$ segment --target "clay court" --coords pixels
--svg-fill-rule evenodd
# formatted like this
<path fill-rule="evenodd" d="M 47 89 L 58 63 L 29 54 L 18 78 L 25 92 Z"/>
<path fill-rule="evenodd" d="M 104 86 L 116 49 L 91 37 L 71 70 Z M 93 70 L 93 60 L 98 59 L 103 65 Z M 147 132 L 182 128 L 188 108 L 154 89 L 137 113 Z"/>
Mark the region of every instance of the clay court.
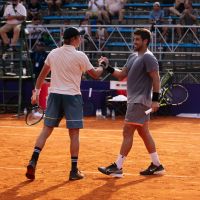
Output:
<path fill-rule="evenodd" d="M 186 200 L 190 199 L 195 200 L 200 200 L 200 150 L 199 146 L 200 138 L 200 119 L 195 119 L 171 117 L 153 117 L 150 123 L 150 128 L 156 142 L 161 161 L 167 170 L 165 176 L 157 176 L 143 177 L 138 175 L 139 171 L 147 167 L 150 163 L 150 159 L 142 142 L 137 133 L 135 133 L 134 145 L 125 163 L 124 168 L 125 177 L 118 179 L 114 178 L 98 173 L 97 166 L 107 165 L 114 161 L 118 154 L 122 138 L 121 131 L 123 124 L 123 118 L 118 118 L 115 120 L 107 119 L 97 120 L 94 118 L 85 118 L 85 127 L 81 132 L 80 138 L 81 144 L 79 160 L 79 167 L 85 174 L 85 179 L 77 181 L 68 181 L 68 177 L 70 168 L 69 141 L 67 130 L 65 128 L 65 120 L 62 121 L 59 128 L 55 129 L 52 135 L 48 140 L 46 146 L 41 154 L 37 168 L 36 177 L 35 181 L 29 181 L 25 177 L 26 166 L 31 155 L 36 138 L 43 123 L 30 127 L 25 124 L 23 117 L 18 119 L 10 115 L 0 115 L 0 199 L 3 200 L 91 200 L 120 200 L 124 199 L 139 200 Z"/>

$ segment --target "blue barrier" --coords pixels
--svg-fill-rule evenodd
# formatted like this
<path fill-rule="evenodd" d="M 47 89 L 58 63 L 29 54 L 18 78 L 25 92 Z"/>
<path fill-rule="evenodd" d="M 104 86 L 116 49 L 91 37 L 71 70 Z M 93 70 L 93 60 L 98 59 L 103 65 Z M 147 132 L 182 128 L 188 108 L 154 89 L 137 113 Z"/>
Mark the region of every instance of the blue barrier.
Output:
<path fill-rule="evenodd" d="M 127 3 L 126 5 L 125 3 L 125 8 L 136 8 L 140 7 L 149 8 L 153 7 L 153 3 Z M 75 8 L 86 9 L 88 8 L 88 4 L 84 3 L 66 3 L 62 6 L 65 8 Z M 171 7 L 175 4 L 162 4 L 161 2 L 160 6 L 163 7 Z M 194 8 L 198 8 L 200 7 L 200 3 L 194 3 L 192 4 Z M 43 3 L 42 6 L 42 8 L 47 8 L 47 4 L 45 3 Z"/>
<path fill-rule="evenodd" d="M 45 16 L 44 15 L 43 20 L 81 20 L 85 19 L 85 15 L 69 15 L 57 16 L 53 15 L 51 16 Z M 149 15 L 125 15 L 124 18 L 126 20 L 138 20 L 140 19 L 147 20 L 149 19 Z M 179 19 L 179 17 L 175 16 L 171 16 L 172 19 Z M 199 20 L 200 20 L 200 16 L 196 18 L 198 19 Z M 166 17 L 163 19 L 168 19 L 168 17 Z"/>
<path fill-rule="evenodd" d="M 166 43 L 168 44 L 164 43 L 158 43 L 154 44 L 150 44 L 150 47 L 154 46 L 155 47 L 177 47 L 175 46 L 186 48 L 200 48 L 200 44 L 186 43 Z M 127 43 L 121 42 L 109 42 L 105 45 L 107 46 L 114 47 L 126 47 L 127 45 L 128 44 L 129 47 L 133 47 L 131 46 L 134 44 L 130 43 L 125 44 Z"/>
<path fill-rule="evenodd" d="M 110 96 L 112 96 L 116 95 L 115 90 L 110 90 L 110 82 L 108 81 L 97 81 L 93 80 L 95 81 L 82 81 L 81 84 L 81 90 L 83 98 L 84 104 L 84 115 L 95 115 L 95 112 L 97 108 L 101 108 L 104 113 L 106 105 L 105 103 L 106 101 L 106 96 L 112 95 Z M 200 91 L 200 84 L 184 84 L 184 86 L 188 89 L 189 95 L 189 97 L 187 101 L 183 104 L 177 107 L 171 107 L 169 115 L 170 114 L 171 114 L 175 115 L 181 113 L 200 113 L 200 93 L 197 91 Z M 22 107 L 24 106 L 28 106 L 30 103 L 30 99 L 32 94 L 33 84 L 31 79 L 25 79 L 24 81 L 23 79 L 23 84 Z M 5 80 L 0 80 L 0 90 L 5 89 L 10 90 L 18 90 L 18 87 L 16 86 L 18 82 L 18 78 L 14 79 L 9 79 L 9 78 Z M 13 91 L 12 92 L 9 96 L 8 94 L 6 101 L 9 102 L 9 97 L 12 101 L 12 103 L 17 103 L 18 99 L 18 95 L 14 94 Z M 91 98 L 89 98 L 89 88 L 92 88 L 92 93 Z M 0 91 L 0 101 L 2 101 L 2 94 Z M 89 106 L 89 103 L 92 103 L 93 107 Z"/>

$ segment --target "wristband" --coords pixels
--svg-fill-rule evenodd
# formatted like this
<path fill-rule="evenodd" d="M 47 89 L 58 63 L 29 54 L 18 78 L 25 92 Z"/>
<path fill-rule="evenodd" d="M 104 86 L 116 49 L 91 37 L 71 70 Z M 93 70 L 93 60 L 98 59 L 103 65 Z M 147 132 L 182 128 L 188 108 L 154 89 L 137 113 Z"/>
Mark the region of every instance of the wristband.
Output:
<path fill-rule="evenodd" d="M 159 95 L 161 95 L 157 92 L 153 92 L 152 101 L 159 102 Z"/>
<path fill-rule="evenodd" d="M 115 69 L 110 66 L 109 65 L 106 69 L 106 71 L 112 74 L 113 72 L 114 74 Z"/>
<path fill-rule="evenodd" d="M 35 87 L 35 92 L 37 96 L 39 96 L 41 89 L 36 89 Z"/>

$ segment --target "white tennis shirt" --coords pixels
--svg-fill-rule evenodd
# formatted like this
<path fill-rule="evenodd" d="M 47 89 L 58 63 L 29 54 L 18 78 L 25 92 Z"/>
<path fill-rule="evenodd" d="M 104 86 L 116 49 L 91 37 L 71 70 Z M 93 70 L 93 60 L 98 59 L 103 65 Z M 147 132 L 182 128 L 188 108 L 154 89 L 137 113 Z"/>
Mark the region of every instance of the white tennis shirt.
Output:
<path fill-rule="evenodd" d="M 4 17 L 11 16 L 22 16 L 26 17 L 27 16 L 27 12 L 25 6 L 23 4 L 19 3 L 18 4 L 18 5 L 14 7 L 12 4 L 7 6 L 6 7 L 4 13 Z M 7 24 L 21 24 L 23 21 L 15 19 L 11 19 L 13 20 L 7 20 Z"/>
<path fill-rule="evenodd" d="M 54 93 L 63 94 L 74 95 L 81 94 L 80 88 L 81 78 L 82 74 L 85 72 L 94 68 L 92 64 L 90 62 L 87 56 L 84 52 L 76 50 L 74 46 L 68 45 L 63 45 L 62 47 L 52 50 L 48 55 L 44 63 L 50 66 L 51 72 L 51 80 L 50 84 L 49 93 Z"/>

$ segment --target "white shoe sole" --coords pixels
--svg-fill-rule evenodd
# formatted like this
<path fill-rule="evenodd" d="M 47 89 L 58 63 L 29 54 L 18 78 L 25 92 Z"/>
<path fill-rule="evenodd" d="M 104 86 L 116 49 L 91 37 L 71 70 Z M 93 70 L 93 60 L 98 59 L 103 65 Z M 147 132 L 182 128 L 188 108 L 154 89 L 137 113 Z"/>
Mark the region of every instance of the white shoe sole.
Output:
<path fill-rule="evenodd" d="M 161 171 L 154 172 L 155 175 L 164 175 L 166 171 L 165 170 L 161 170 Z"/>
<path fill-rule="evenodd" d="M 122 178 L 123 176 L 123 174 L 117 174 L 111 173 L 110 176 L 117 178 Z"/>

